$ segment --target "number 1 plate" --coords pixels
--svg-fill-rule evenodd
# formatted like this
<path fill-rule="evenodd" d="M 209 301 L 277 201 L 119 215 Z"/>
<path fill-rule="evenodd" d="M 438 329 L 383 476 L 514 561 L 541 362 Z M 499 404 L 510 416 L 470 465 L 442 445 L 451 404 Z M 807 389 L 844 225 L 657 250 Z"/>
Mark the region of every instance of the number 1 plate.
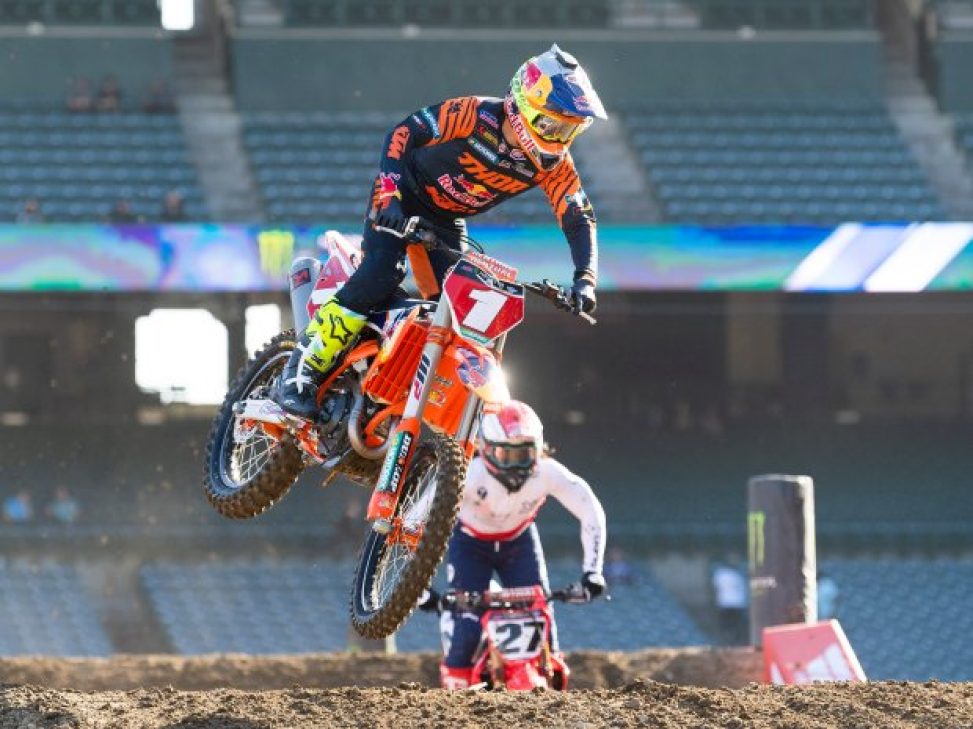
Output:
<path fill-rule="evenodd" d="M 524 318 L 524 288 L 519 284 L 500 280 L 468 260 L 461 260 L 446 277 L 443 289 L 453 314 L 454 326 L 461 336 L 486 345 L 519 324 Z"/>

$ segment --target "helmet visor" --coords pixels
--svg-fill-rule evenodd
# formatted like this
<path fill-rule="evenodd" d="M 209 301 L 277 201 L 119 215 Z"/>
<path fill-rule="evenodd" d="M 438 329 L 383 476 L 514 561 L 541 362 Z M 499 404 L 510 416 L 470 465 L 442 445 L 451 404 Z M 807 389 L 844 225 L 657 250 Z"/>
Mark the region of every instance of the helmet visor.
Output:
<path fill-rule="evenodd" d="M 526 468 L 534 465 L 537 459 L 537 449 L 533 443 L 507 444 L 500 444 L 485 442 L 482 448 L 483 457 L 498 469 Z"/>
<path fill-rule="evenodd" d="M 532 128 L 540 138 L 551 142 L 568 143 L 591 123 L 591 118 L 572 119 L 552 116 L 539 112 L 530 123 Z"/>

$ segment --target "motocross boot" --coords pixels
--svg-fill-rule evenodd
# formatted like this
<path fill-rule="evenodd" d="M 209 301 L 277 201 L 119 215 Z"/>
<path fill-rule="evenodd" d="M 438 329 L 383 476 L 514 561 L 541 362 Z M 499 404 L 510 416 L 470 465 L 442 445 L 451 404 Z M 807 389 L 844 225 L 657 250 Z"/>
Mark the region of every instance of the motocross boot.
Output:
<path fill-rule="evenodd" d="M 343 307 L 333 298 L 318 308 L 304 333 L 299 337 L 281 376 L 280 385 L 274 395 L 274 401 L 290 414 L 313 420 L 317 410 L 316 394 L 332 368 L 354 341 L 366 322 L 366 317 Z"/>

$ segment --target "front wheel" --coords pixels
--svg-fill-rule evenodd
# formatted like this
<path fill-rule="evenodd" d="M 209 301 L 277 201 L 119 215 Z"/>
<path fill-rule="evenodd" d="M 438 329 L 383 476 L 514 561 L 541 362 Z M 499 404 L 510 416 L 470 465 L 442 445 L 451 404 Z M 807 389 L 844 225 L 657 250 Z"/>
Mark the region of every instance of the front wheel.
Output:
<path fill-rule="evenodd" d="M 392 531 L 385 535 L 369 530 L 357 564 L 350 606 L 352 624 L 357 632 L 366 638 L 377 639 L 393 634 L 414 610 L 421 595 L 428 588 L 445 553 L 457 516 L 466 476 L 467 461 L 463 449 L 454 439 L 439 436 L 419 445 L 405 480 Z"/>
<path fill-rule="evenodd" d="M 295 346 L 294 331 L 288 330 L 276 336 L 243 367 L 230 387 L 222 406 L 214 420 L 208 437 L 204 489 L 209 503 L 223 516 L 236 519 L 252 518 L 264 512 L 285 495 L 303 470 L 302 455 L 289 435 L 278 441 L 265 433 L 257 426 L 244 427 L 237 420 L 232 408 L 239 400 L 269 398 L 275 382 Z"/>

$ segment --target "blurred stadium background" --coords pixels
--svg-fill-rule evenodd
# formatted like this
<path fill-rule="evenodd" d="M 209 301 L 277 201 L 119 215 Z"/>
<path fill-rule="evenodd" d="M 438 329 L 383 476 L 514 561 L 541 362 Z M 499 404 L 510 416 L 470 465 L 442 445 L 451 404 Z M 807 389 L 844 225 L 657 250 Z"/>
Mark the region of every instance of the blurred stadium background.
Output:
<path fill-rule="evenodd" d="M 710 578 L 716 562 L 744 565 L 746 478 L 765 471 L 809 474 L 817 483 L 819 560 L 840 591 L 837 612 L 870 678 L 973 680 L 973 501 L 969 491 L 973 462 L 973 254 L 973 94 L 973 1 L 954 0 L 195 0 L 0 0 L 0 492 L 5 510 L 0 532 L 0 654 L 102 655 L 138 651 L 270 653 L 342 649 L 347 645 L 345 599 L 365 494 L 345 482 L 321 491 L 310 475 L 272 512 L 251 523 L 229 523 L 208 510 L 199 485 L 212 400 L 252 347 L 289 316 L 281 271 L 325 226 L 356 232 L 388 125 L 415 108 L 457 94 L 501 95 L 516 65 L 555 40 L 583 60 L 613 117 L 577 142 L 576 158 L 602 224 L 605 278 L 598 327 L 587 328 L 535 306 L 508 351 L 514 392 L 536 406 L 562 459 L 594 484 L 608 511 L 615 599 L 583 610 L 561 609 L 561 637 L 567 649 L 720 644 L 737 640 L 715 607 Z M 566 273 L 568 257 L 542 195 L 532 192 L 494 212 L 472 232 L 542 275 Z M 552 506 L 540 520 L 556 583 L 575 578 L 578 549 L 575 523 Z M 397 638 L 401 651 L 437 646 L 437 626 L 420 615 Z"/>

